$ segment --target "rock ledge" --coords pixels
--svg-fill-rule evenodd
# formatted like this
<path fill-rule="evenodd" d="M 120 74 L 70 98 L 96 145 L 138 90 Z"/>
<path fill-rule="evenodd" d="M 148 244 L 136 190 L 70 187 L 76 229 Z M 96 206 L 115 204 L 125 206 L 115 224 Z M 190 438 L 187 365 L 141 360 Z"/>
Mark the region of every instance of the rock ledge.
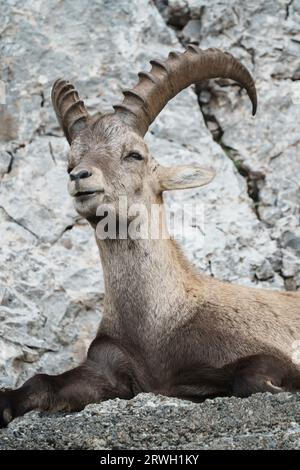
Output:
<path fill-rule="evenodd" d="M 293 395 L 285 393 L 276 395 L 258 394 L 247 399 L 223 398 L 208 400 L 201 404 L 196 404 L 181 400 L 148 394 L 142 394 L 129 401 L 116 399 L 99 404 L 88 405 L 84 410 L 78 413 L 59 413 L 52 415 L 44 413 L 32 412 L 12 422 L 8 428 L 0 431 L 0 450 L 9 449 L 126 449 L 197 449 L 300 449 L 300 394 Z"/>

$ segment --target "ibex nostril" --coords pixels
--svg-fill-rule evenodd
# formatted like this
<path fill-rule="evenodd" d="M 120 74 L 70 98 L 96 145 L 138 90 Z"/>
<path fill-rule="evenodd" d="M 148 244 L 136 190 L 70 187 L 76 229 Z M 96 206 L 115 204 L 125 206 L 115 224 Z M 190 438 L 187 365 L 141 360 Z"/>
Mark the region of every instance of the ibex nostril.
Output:
<path fill-rule="evenodd" d="M 75 172 L 71 172 L 70 175 L 71 182 L 72 181 L 87 178 L 91 176 L 92 174 L 91 172 L 85 169 L 82 169 L 78 171 L 74 173 Z"/>

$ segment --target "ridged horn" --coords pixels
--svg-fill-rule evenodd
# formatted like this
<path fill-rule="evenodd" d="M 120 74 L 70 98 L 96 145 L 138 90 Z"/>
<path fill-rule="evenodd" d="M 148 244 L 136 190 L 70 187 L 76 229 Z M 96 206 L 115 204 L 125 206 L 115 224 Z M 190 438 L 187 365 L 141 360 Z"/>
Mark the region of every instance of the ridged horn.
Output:
<path fill-rule="evenodd" d="M 54 109 L 59 123 L 62 128 L 67 139 L 70 144 L 78 132 L 87 125 L 90 118 L 83 101 L 79 99 L 78 93 L 73 84 L 61 78 L 56 80 L 52 88 L 51 97 Z"/>
<path fill-rule="evenodd" d="M 245 88 L 252 103 L 252 114 L 255 114 L 257 106 L 257 96 L 254 81 L 247 68 L 229 53 L 216 49 L 211 49 L 202 50 L 193 45 L 189 45 L 184 53 L 170 52 L 167 61 L 154 60 L 150 61 L 152 67 L 150 72 L 140 72 L 138 84 L 131 90 L 125 90 L 122 104 L 114 106 L 115 113 L 119 115 L 123 121 L 132 127 L 144 137 L 150 125 L 169 101 L 185 88 L 202 80 L 213 78 L 228 78 L 234 80 Z"/>

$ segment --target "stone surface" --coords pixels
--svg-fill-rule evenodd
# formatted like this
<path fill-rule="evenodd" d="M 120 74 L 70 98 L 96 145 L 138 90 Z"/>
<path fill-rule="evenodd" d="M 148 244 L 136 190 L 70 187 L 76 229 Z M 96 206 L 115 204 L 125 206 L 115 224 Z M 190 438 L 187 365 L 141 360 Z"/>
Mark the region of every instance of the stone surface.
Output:
<path fill-rule="evenodd" d="M 6 103 L 0 105 L 0 217 L 1 221 L 0 280 L 0 386 L 17 386 L 35 372 L 59 373 L 79 363 L 96 331 L 101 316 L 103 293 L 103 277 L 93 236 L 87 224 L 76 215 L 67 193 L 66 158 L 68 147 L 58 127 L 49 99 L 51 84 L 59 75 L 74 81 L 91 112 L 108 111 L 121 99 L 121 88 L 134 85 L 138 71 L 147 69 L 151 58 L 165 58 L 170 50 L 183 50 L 175 32 L 184 43 L 183 29 L 192 19 L 200 27 L 200 47 L 216 46 L 229 49 L 251 69 L 258 81 L 259 111 L 256 120 L 251 117 L 249 103 L 244 95 L 239 96 L 238 87 L 212 83 L 199 94 L 205 118 L 210 115 L 224 135 L 217 143 L 205 123 L 193 90 L 185 90 L 168 105 L 151 128 L 147 142 L 161 163 L 199 162 L 215 168 L 218 174 L 212 184 L 201 190 L 189 190 L 168 195 L 167 200 L 171 213 L 177 212 L 183 203 L 198 203 L 203 213 L 203 223 L 197 233 L 187 234 L 181 242 L 191 260 L 206 273 L 228 280 L 259 287 L 300 289 L 299 238 L 299 144 L 300 140 L 298 79 L 300 67 L 299 1 L 287 2 L 282 1 L 250 2 L 242 6 L 236 1 L 180 1 L 158 2 L 163 17 L 153 3 L 146 0 L 90 1 L 0 0 L 1 20 L 0 61 L 0 79 L 6 83 Z M 248 195 L 249 181 L 241 174 L 241 164 L 246 168 L 260 194 L 256 205 Z M 26 424 L 39 419 L 31 415 L 24 418 Z M 121 406 L 121 402 L 109 402 L 105 407 Z M 287 414 L 291 403 L 295 398 L 287 400 Z M 218 402 L 225 410 L 229 402 Z M 177 20 L 171 19 L 175 7 Z M 236 407 L 242 406 L 240 401 L 234 401 Z"/>
<path fill-rule="evenodd" d="M 88 405 L 81 413 L 49 415 L 32 412 L 22 418 L 12 422 L 8 429 L 0 432 L 0 450 L 9 449 L 92 449 L 96 450 L 107 449 L 166 449 L 195 450 L 208 449 L 300 449 L 300 395 L 281 394 L 274 396 L 267 394 L 258 394 L 244 400 L 231 398 L 208 400 L 202 404 L 193 404 L 187 401 L 148 394 L 142 394 L 130 401 L 118 400 L 108 401 L 99 405 Z"/>

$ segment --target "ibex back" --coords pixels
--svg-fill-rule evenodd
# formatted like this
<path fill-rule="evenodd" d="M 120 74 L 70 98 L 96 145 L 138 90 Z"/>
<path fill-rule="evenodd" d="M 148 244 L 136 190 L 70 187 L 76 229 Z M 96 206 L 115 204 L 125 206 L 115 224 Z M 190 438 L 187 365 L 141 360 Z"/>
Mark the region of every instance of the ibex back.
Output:
<path fill-rule="evenodd" d="M 79 410 L 89 403 L 117 397 L 128 399 L 141 392 L 152 392 L 200 401 L 208 397 L 227 395 L 244 396 L 260 391 L 300 390 L 300 369 L 292 360 L 293 343 L 300 338 L 300 293 L 276 292 L 233 285 L 198 274 L 186 259 L 175 242 L 165 237 L 117 238 L 97 239 L 105 278 L 105 306 L 102 321 L 96 337 L 89 348 L 85 362 L 76 368 L 57 376 L 39 374 L 30 379 L 19 389 L 2 391 L 0 395 L 0 419 L 3 426 L 15 417 L 35 408 L 46 410 L 62 409 Z M 69 190 L 79 214 L 87 219 L 94 231 L 103 218 L 99 213 L 103 207 L 114 210 L 118 224 L 129 224 L 129 216 L 119 211 L 120 196 L 126 196 L 128 204 L 141 203 L 149 212 L 153 204 L 163 205 L 163 191 L 196 187 L 208 184 L 214 175 L 212 170 L 196 165 L 186 165 L 175 167 L 162 167 L 150 154 L 144 138 L 150 125 L 169 100 L 187 86 L 204 79 L 223 77 L 233 79 L 245 88 L 251 100 L 254 114 L 256 109 L 256 92 L 253 80 L 246 68 L 231 55 L 215 49 L 202 50 L 190 45 L 184 53 L 171 52 L 166 62 L 152 61 L 151 72 L 140 72 L 138 84 L 131 90 L 125 90 L 123 104 L 114 107 L 115 112 L 92 119 L 72 84 L 62 79 L 57 80 L 53 86 L 52 101 L 58 120 L 71 147 L 69 158 Z M 164 229 L 166 224 L 163 216 L 160 221 Z"/>

